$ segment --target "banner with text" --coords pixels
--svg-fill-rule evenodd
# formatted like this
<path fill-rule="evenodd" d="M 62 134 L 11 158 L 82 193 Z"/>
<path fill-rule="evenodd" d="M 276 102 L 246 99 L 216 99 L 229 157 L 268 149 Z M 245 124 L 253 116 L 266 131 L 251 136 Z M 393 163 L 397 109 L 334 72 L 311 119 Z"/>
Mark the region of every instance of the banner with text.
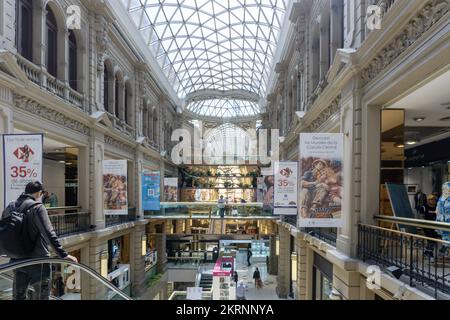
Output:
<path fill-rule="evenodd" d="M 128 215 L 127 186 L 127 160 L 103 160 L 103 200 L 104 202 L 103 207 L 105 215 Z"/>
<path fill-rule="evenodd" d="M 164 201 L 167 202 L 177 202 L 178 200 L 178 178 L 164 178 Z"/>
<path fill-rule="evenodd" d="M 324 228 L 335 227 L 342 227 L 341 208 L 343 189 L 342 169 L 343 155 L 343 134 L 313 133 L 302 133 L 300 136 L 300 164 L 301 186 L 300 198 L 301 198 L 299 215 L 297 220 L 299 227 L 320 227 Z"/>
<path fill-rule="evenodd" d="M 24 191 L 27 184 L 33 181 L 42 181 L 43 147 L 43 134 L 7 134 L 3 136 L 4 189 L 5 206 L 19 197 Z"/>
<path fill-rule="evenodd" d="M 149 172 L 144 172 L 142 175 L 142 207 L 144 211 L 156 211 L 160 210 L 160 181 L 161 177 L 159 171 L 153 171 Z"/>
<path fill-rule="evenodd" d="M 276 162 L 274 166 L 275 175 L 274 178 L 275 182 L 274 187 L 274 214 L 279 215 L 297 215 L 297 193 L 298 189 L 297 182 L 298 175 L 297 174 L 297 162 Z"/>

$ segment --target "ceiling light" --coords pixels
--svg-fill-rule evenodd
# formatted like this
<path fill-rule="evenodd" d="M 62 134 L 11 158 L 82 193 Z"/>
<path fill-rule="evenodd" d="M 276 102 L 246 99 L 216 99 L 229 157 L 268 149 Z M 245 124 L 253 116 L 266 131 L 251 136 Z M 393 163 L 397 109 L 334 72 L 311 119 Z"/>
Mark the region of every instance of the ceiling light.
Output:
<path fill-rule="evenodd" d="M 420 122 L 421 122 L 425 120 L 427 118 L 423 117 L 418 117 L 413 119 L 415 120 L 413 121 Z"/>
<path fill-rule="evenodd" d="M 394 146 L 398 148 L 403 148 L 406 146 L 402 143 L 395 143 Z"/>
<path fill-rule="evenodd" d="M 450 117 L 443 117 L 445 118 L 441 118 L 440 121 L 450 121 Z"/>
<path fill-rule="evenodd" d="M 409 145 L 414 145 L 418 143 L 417 141 L 411 140 L 412 141 L 407 141 L 406 144 Z"/>
<path fill-rule="evenodd" d="M 59 163 L 64 164 L 66 163 L 64 162 L 66 161 L 62 160 L 60 161 L 59 162 Z"/>

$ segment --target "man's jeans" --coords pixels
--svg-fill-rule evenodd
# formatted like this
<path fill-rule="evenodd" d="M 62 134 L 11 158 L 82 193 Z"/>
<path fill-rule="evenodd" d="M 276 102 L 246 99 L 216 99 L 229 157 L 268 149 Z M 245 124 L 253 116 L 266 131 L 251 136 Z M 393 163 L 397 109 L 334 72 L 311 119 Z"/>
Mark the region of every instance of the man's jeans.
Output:
<path fill-rule="evenodd" d="M 42 264 L 40 265 L 35 265 L 31 266 L 23 267 L 14 271 L 13 298 L 15 300 L 26 300 L 27 296 L 27 292 L 29 285 L 33 290 L 30 296 L 30 300 L 49 300 L 50 292 L 50 264 Z"/>

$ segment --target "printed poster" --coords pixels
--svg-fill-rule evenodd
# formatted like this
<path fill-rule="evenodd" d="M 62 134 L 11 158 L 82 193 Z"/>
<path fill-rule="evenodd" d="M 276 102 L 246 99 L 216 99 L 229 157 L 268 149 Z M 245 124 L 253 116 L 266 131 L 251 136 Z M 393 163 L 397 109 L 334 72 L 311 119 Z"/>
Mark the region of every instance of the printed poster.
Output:
<path fill-rule="evenodd" d="M 298 179 L 297 170 L 297 162 L 276 162 L 274 166 L 275 175 L 274 178 L 274 214 L 279 215 L 297 215 L 297 177 Z"/>
<path fill-rule="evenodd" d="M 150 172 L 146 172 L 142 173 L 142 206 L 144 211 L 156 211 L 160 210 L 160 171 L 152 171 Z"/>
<path fill-rule="evenodd" d="M 43 134 L 4 134 L 3 139 L 4 179 L 4 192 L 5 206 L 19 197 L 24 191 L 27 184 L 33 181 L 42 181 L 43 147 Z"/>
<path fill-rule="evenodd" d="M 298 221 L 298 227 L 320 227 L 324 228 L 337 227 L 342 227 L 341 206 L 343 199 L 343 184 L 342 173 L 343 151 L 343 134 L 313 133 L 302 133 L 300 136 L 300 165 L 301 187 L 300 196 L 301 200 Z"/>
<path fill-rule="evenodd" d="M 178 200 L 178 178 L 164 178 L 164 202 L 177 202 Z"/>
<path fill-rule="evenodd" d="M 103 196 L 104 202 L 103 207 L 105 215 L 128 215 L 127 188 L 127 160 L 103 160 Z"/>

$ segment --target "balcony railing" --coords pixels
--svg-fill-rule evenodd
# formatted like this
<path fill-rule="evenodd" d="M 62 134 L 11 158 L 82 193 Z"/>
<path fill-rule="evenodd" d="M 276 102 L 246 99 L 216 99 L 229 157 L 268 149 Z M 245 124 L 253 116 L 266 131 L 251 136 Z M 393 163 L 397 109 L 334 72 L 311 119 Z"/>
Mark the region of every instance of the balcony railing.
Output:
<path fill-rule="evenodd" d="M 146 211 L 145 216 L 148 218 L 183 218 L 188 219 L 192 218 L 197 219 L 221 219 L 221 211 L 216 202 L 162 202 L 160 211 Z M 264 208 L 262 203 L 234 203 L 225 205 L 223 214 L 224 218 L 234 219 L 243 218 L 269 218 L 278 219 L 278 217 L 273 215 L 272 210 L 267 210 Z"/>
<path fill-rule="evenodd" d="M 399 270 L 400 280 L 407 283 L 412 287 L 416 287 L 426 293 L 432 295 L 437 299 L 450 294 L 450 262 L 448 254 L 450 247 L 450 242 L 441 240 L 436 230 L 443 230 L 450 231 L 450 224 L 401 218 L 377 216 L 376 220 L 387 222 L 393 222 L 399 225 L 400 229 L 405 225 L 413 226 L 418 232 L 422 232 L 427 235 L 416 234 L 375 226 L 360 224 L 358 235 L 358 257 L 364 262 L 377 265 L 382 268 L 395 267 Z"/>
<path fill-rule="evenodd" d="M 92 229 L 90 222 L 90 213 L 86 212 L 81 212 L 77 211 L 82 207 L 74 206 L 69 207 L 63 207 L 47 208 L 49 214 L 49 218 L 58 237 L 62 237 L 80 233 L 87 232 Z"/>
<path fill-rule="evenodd" d="M 56 78 L 43 69 L 19 55 L 16 55 L 18 65 L 26 75 L 30 81 L 38 85 L 42 88 L 81 109 L 84 109 L 84 95 L 74 90 L 69 86 L 68 82 L 62 81 Z"/>
<path fill-rule="evenodd" d="M 110 113 L 108 113 L 108 117 L 112 123 L 113 127 L 128 136 L 133 137 L 134 137 L 135 133 L 135 129 L 131 125 L 127 124 L 124 120 L 120 119 L 116 116 Z"/>
<path fill-rule="evenodd" d="M 105 217 L 105 221 L 106 227 L 123 224 L 125 223 L 132 222 L 137 220 L 137 217 L 135 213 L 136 212 L 135 208 L 129 208 L 128 213 L 128 215 L 108 215 Z"/>
<path fill-rule="evenodd" d="M 300 231 L 306 233 L 323 241 L 324 241 L 333 246 L 336 246 L 337 234 L 336 228 L 299 228 Z M 297 227 L 297 216 L 284 216 L 283 218 L 283 222 L 285 222 L 294 226 Z"/>

